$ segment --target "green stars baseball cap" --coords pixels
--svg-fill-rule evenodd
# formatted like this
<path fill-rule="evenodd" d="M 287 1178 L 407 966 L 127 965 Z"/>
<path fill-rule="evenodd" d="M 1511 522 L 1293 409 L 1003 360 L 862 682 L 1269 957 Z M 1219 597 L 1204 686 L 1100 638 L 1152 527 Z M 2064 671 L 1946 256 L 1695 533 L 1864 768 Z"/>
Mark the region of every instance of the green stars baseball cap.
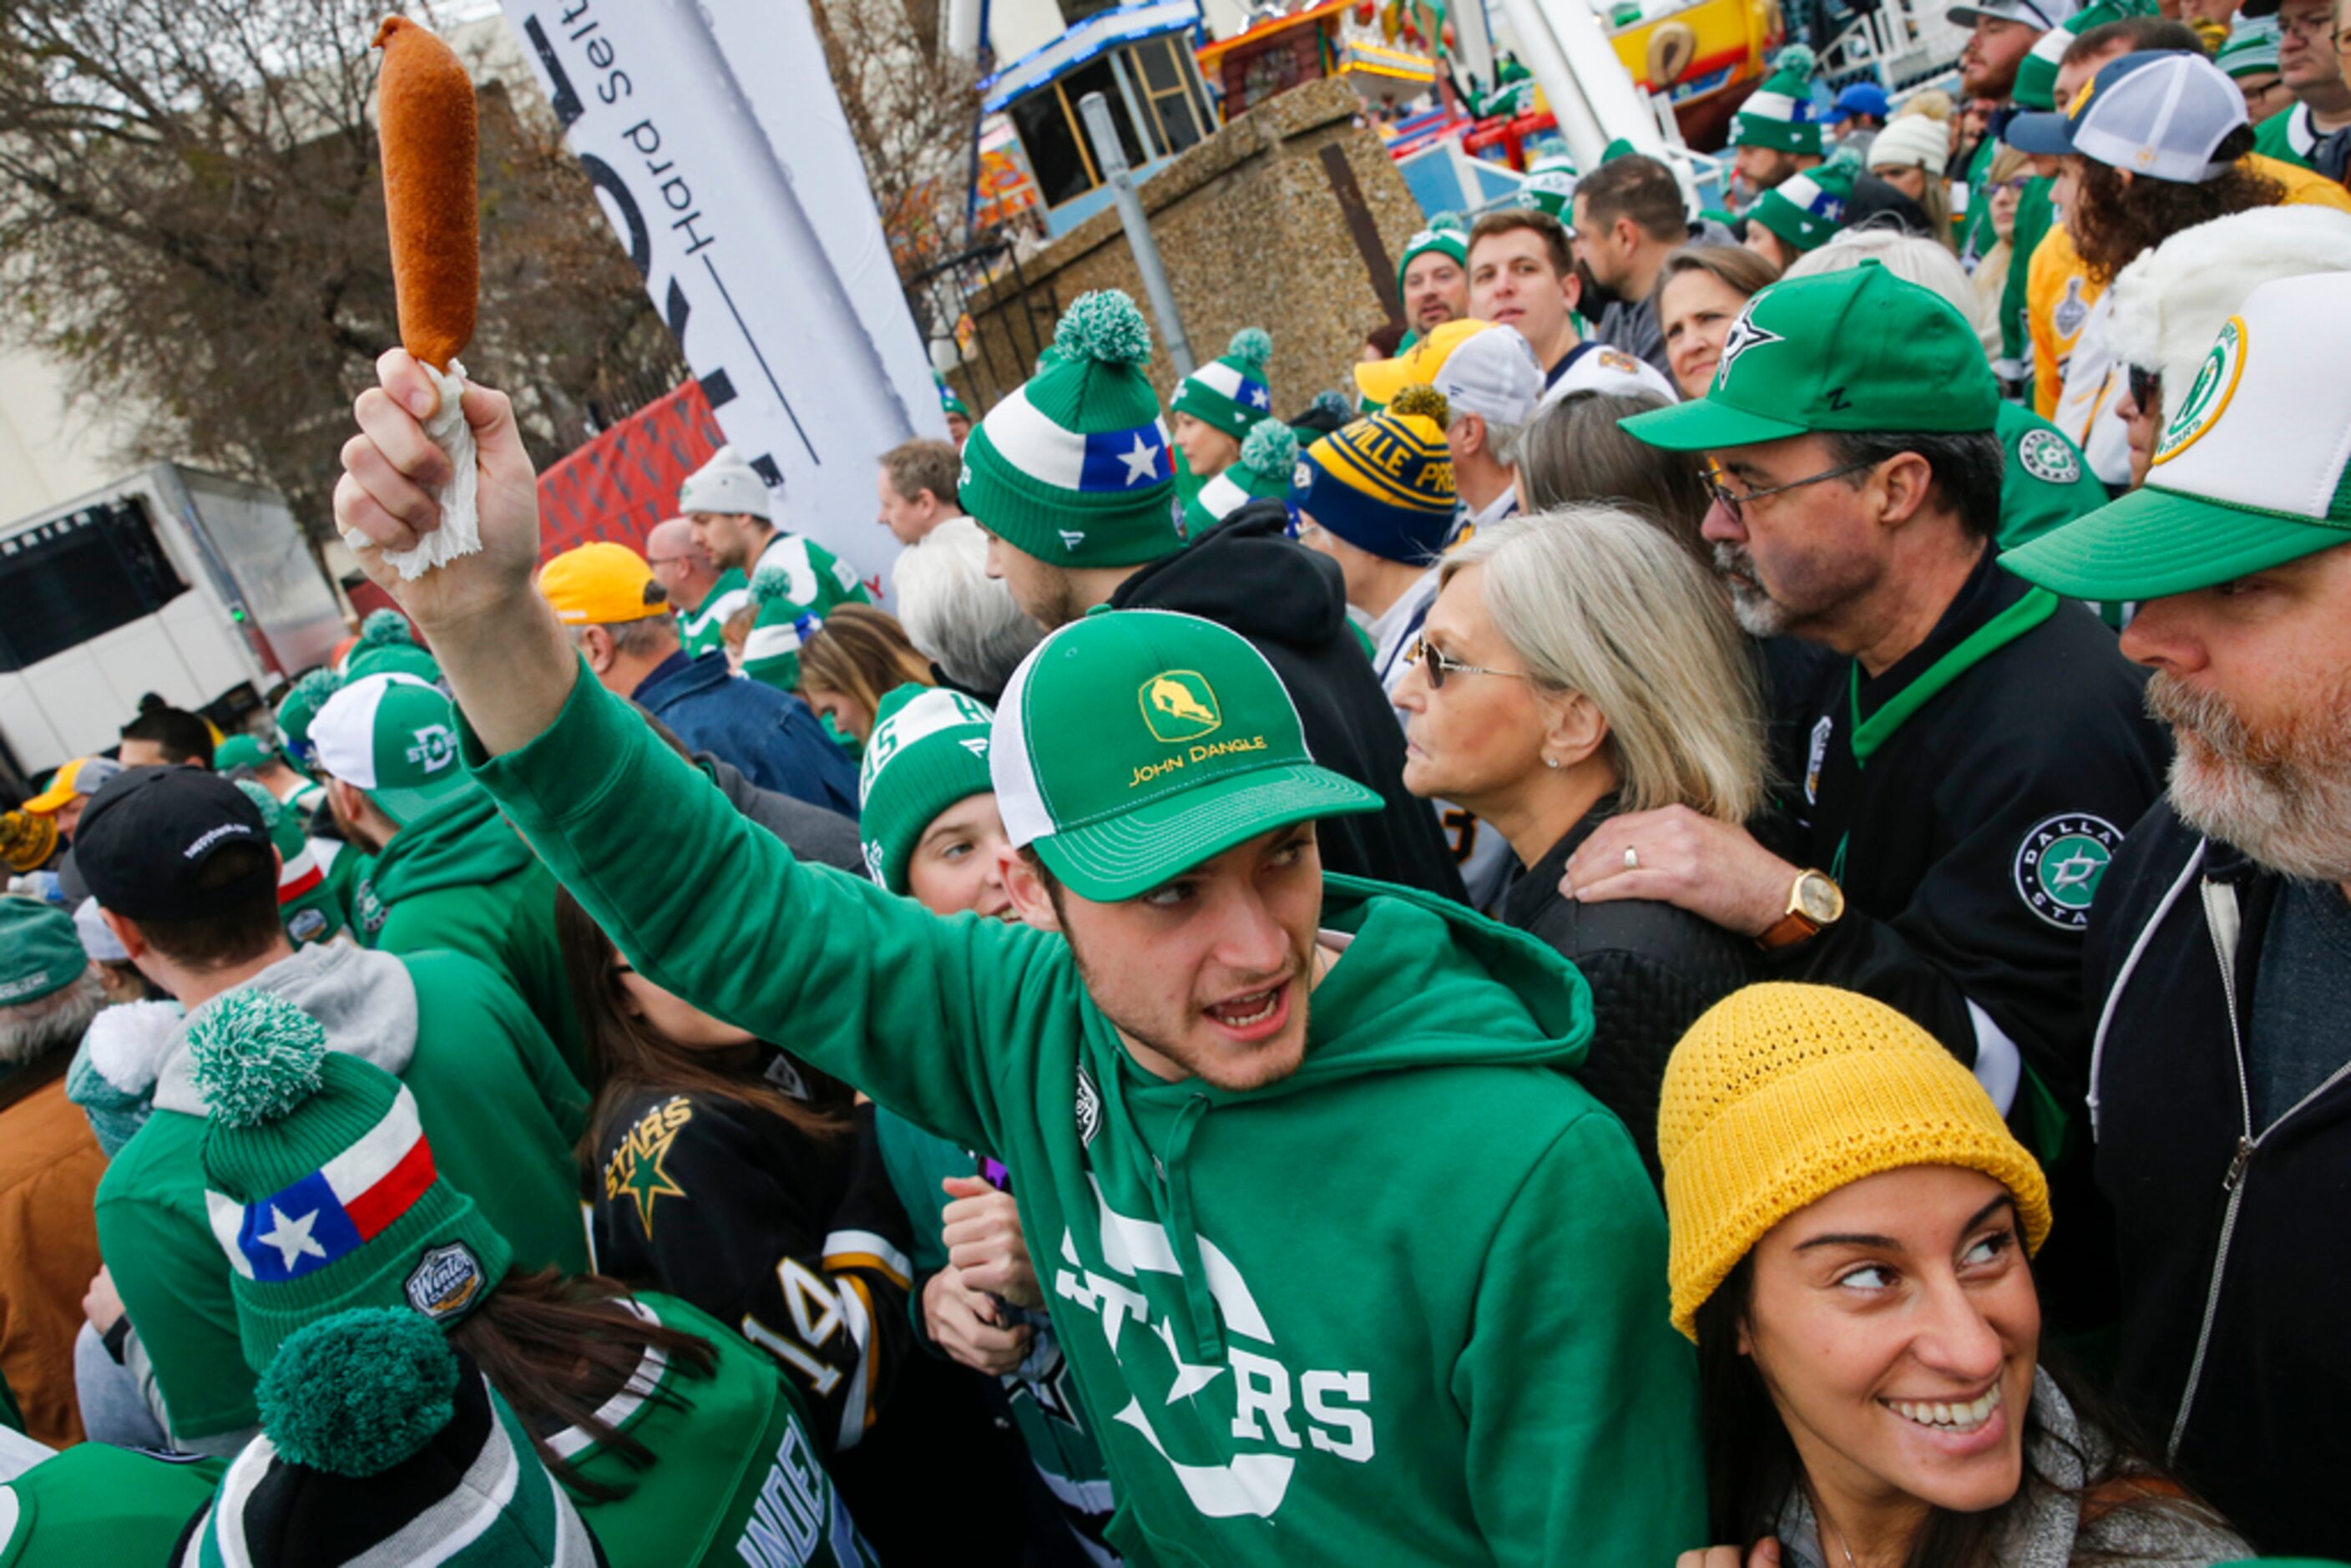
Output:
<path fill-rule="evenodd" d="M 309 736 L 320 770 L 360 790 L 396 824 L 404 827 L 441 801 L 479 787 L 460 761 L 454 706 L 439 689 L 410 675 L 381 674 L 350 681 L 329 699 L 310 723 Z"/>
<path fill-rule="evenodd" d="M 2351 274 L 2324 273 L 2275 280 L 2254 289 L 2223 327 L 2193 382 L 2179 394 L 2142 487 L 2001 557 L 2001 564 L 2028 580 L 2064 595 L 2109 602 L 2152 599 L 2207 588 L 2351 542 L 2351 380 L 2341 372 L 2351 348 Z"/>
<path fill-rule="evenodd" d="M 1312 761 L 1294 707 L 1276 672 L 1245 638 L 1209 621 L 1166 611 L 1098 611 L 1050 634 L 1017 669 L 995 714 L 989 767 L 1007 836 L 1015 846 L 1031 845 L 1055 876 L 1089 901 L 1113 902 L 1136 896 L 1249 838 L 1296 822 L 1382 809 L 1379 794 Z"/>
<path fill-rule="evenodd" d="M 1704 398 L 1624 418 L 1620 427 L 1652 446 L 1673 451 L 1717 450 L 1771 442 L 1823 431 L 1882 433 L 1976 433 L 1994 429 L 2000 393 L 1979 338 L 1959 311 L 1931 290 L 1902 279 L 1872 259 L 1855 268 L 1782 281 L 1752 297 L 1727 336 L 1715 376 Z"/>

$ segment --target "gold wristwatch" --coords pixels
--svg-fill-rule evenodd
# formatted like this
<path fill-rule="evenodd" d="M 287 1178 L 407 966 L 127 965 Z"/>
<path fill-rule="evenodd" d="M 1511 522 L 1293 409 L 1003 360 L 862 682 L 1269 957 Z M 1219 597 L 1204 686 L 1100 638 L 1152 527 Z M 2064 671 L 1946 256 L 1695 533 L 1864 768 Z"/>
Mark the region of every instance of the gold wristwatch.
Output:
<path fill-rule="evenodd" d="M 1755 938 L 1765 950 L 1775 950 L 1806 941 L 1843 916 L 1845 899 L 1837 883 L 1820 871 L 1806 869 L 1793 880 L 1783 916 Z"/>

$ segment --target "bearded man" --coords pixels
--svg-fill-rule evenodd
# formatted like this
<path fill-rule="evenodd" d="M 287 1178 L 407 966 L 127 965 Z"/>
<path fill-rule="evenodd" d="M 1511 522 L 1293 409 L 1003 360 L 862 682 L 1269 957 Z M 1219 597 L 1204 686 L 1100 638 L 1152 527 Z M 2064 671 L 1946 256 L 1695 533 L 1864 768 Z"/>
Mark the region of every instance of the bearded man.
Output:
<path fill-rule="evenodd" d="M 2284 278 L 2254 290 L 2172 413 L 2146 487 L 2002 558 L 2011 570 L 2058 593 L 2142 604 L 2120 642 L 2124 653 L 2153 670 L 2146 697 L 2177 741 L 2165 800 L 2131 831 L 2101 886 L 2091 922 L 2085 992 L 2096 1027 L 2089 1086 L 2097 1182 L 2116 1212 L 2123 1311 L 2117 1383 L 2134 1406 L 2160 1420 L 2170 1459 L 2265 1552 L 2340 1556 L 2351 1552 L 2351 1519 L 2338 1500 L 2340 1409 L 2351 1396 L 2351 1346 L 2340 1331 L 2343 1291 L 2351 1282 L 2351 485 L 2346 479 L 2351 392 L 2338 370 L 2351 346 L 2351 275 Z"/>

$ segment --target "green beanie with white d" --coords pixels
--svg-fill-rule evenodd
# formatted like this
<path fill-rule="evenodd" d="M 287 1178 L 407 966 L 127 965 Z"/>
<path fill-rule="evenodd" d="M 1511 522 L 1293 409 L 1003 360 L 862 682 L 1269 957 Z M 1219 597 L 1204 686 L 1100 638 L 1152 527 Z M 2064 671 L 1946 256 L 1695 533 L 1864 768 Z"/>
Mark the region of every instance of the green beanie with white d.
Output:
<path fill-rule="evenodd" d="M 1169 434 L 1144 368 L 1150 358 L 1150 333 L 1131 298 L 1114 289 L 1081 296 L 1065 314 L 1035 375 L 996 404 L 967 440 L 958 494 L 963 509 L 989 532 L 1028 554 L 1057 566 L 1081 568 L 1140 565 L 1181 549 Z"/>
<path fill-rule="evenodd" d="M 403 1307 L 445 1325 L 486 1301 L 511 1262 L 511 1247 L 468 1197 L 439 1178 L 412 1093 L 398 1079 L 356 1056 L 329 1050 L 324 1028 L 288 999 L 249 986 L 230 991 L 196 1010 L 187 1025 L 196 1084 L 209 1110 L 201 1149 L 211 1230 L 227 1256 L 243 1348 L 250 1366 L 263 1370 L 287 1335 L 328 1314 L 360 1306 Z"/>
<path fill-rule="evenodd" d="M 1823 146 L 1821 106 L 1811 97 L 1811 82 L 1815 58 L 1813 51 L 1803 45 L 1791 45 L 1774 59 L 1771 75 L 1746 99 L 1735 116 L 1729 141 L 1731 147 L 1758 146 L 1800 154 L 1821 155 Z"/>
<path fill-rule="evenodd" d="M 1466 268 L 1468 238 L 1457 215 L 1447 214 L 1433 219 L 1430 225 L 1411 235 L 1399 259 L 1397 273 L 1399 293 L 1403 288 L 1405 277 L 1415 261 L 1424 255 L 1437 254 Z"/>
<path fill-rule="evenodd" d="M 908 891 L 907 866 L 925 831 L 942 811 L 971 795 L 990 792 L 989 747 L 993 716 L 988 707 L 960 693 L 909 684 L 884 695 L 861 760 L 859 832 L 868 874 L 889 892 L 903 894 Z"/>
<path fill-rule="evenodd" d="M 1226 355 L 1200 367 L 1179 383 L 1171 402 L 1171 412 L 1188 414 L 1238 440 L 1270 413 L 1270 399 L 1265 371 L 1273 347 L 1269 334 L 1258 328 L 1244 328 L 1232 336 Z"/>

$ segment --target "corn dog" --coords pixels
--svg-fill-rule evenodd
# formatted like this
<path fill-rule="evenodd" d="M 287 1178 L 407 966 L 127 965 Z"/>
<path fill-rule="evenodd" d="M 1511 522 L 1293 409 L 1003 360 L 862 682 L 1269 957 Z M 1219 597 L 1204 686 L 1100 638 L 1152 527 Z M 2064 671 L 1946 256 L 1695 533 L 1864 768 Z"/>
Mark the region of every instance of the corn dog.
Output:
<path fill-rule="evenodd" d="M 444 373 L 473 336 L 479 284 L 476 104 L 473 86 L 453 51 L 435 35 L 400 16 L 385 18 L 371 44 L 385 52 L 380 80 L 379 124 L 385 202 L 402 342 L 412 355 Z"/>

